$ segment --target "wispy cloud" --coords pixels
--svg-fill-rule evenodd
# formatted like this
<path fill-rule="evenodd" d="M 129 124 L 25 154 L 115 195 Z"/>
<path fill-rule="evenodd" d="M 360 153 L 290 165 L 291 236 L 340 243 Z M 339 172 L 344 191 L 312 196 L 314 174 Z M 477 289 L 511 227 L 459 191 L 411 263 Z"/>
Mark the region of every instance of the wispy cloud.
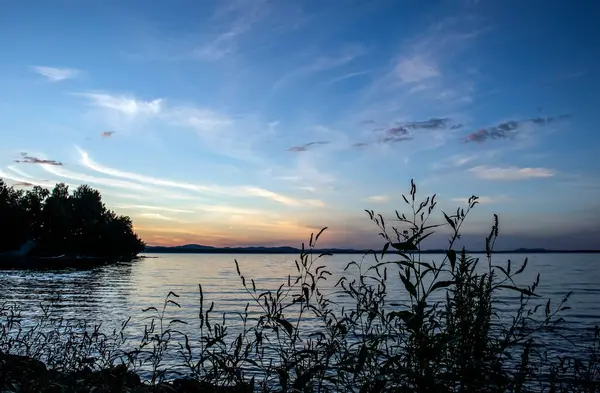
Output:
<path fill-rule="evenodd" d="M 570 114 L 565 114 L 557 116 L 539 117 L 522 120 L 511 120 L 503 122 L 491 127 L 481 129 L 469 134 L 466 138 L 465 142 L 476 142 L 480 143 L 492 139 L 510 139 L 515 137 L 520 128 L 527 124 L 532 124 L 538 126 L 545 126 L 570 117 Z"/>
<path fill-rule="evenodd" d="M 127 180 L 141 183 L 167 187 L 176 188 L 199 192 L 217 192 L 219 188 L 212 186 L 206 186 L 180 182 L 177 182 L 165 179 L 157 178 L 120 170 L 113 168 L 107 167 L 93 161 L 87 152 L 80 148 L 76 147 L 80 155 L 80 163 L 86 167 L 96 172 L 115 177 L 127 179 Z"/>
<path fill-rule="evenodd" d="M 547 178 L 555 175 L 552 170 L 545 168 L 520 168 L 515 166 L 505 167 L 477 166 L 469 169 L 469 172 L 473 173 L 478 178 L 486 180 L 508 181 L 515 180 L 523 180 L 535 178 Z"/>
<path fill-rule="evenodd" d="M 250 195 L 270 199 L 285 205 L 292 206 L 301 206 L 304 204 L 314 207 L 324 207 L 325 205 L 322 201 L 314 199 L 308 199 L 302 200 L 283 195 L 278 193 L 261 188 L 257 187 L 246 186 L 242 188 L 242 191 Z"/>
<path fill-rule="evenodd" d="M 221 214 L 232 215 L 240 215 L 245 216 L 249 215 L 254 216 L 263 216 L 267 214 L 267 212 L 262 210 L 240 207 L 225 205 L 194 205 L 195 209 L 205 212 Z"/>
<path fill-rule="evenodd" d="M 31 180 L 35 180 L 35 177 L 32 176 L 28 174 L 16 167 L 11 165 L 10 165 L 6 167 L 8 168 L 7 169 L 23 177 Z"/>
<path fill-rule="evenodd" d="M 25 183 L 30 184 L 36 185 L 44 187 L 49 187 L 53 185 L 46 180 L 36 179 L 20 171 L 16 170 L 12 168 L 13 173 L 0 170 L 0 178 L 7 179 L 11 180 L 15 182 L 25 184 Z"/>
<path fill-rule="evenodd" d="M 18 163 L 37 164 L 43 164 L 57 166 L 62 166 L 63 164 L 64 163 L 54 160 L 46 159 L 38 158 L 40 157 L 31 156 L 26 153 L 21 153 L 21 159 L 14 160 L 14 162 Z"/>
<path fill-rule="evenodd" d="M 372 202 L 379 203 L 383 203 L 389 201 L 389 196 L 385 195 L 378 195 L 374 196 L 371 196 L 367 198 L 367 200 Z"/>
<path fill-rule="evenodd" d="M 159 206 L 141 205 L 118 205 L 117 208 L 126 209 L 143 210 L 158 211 L 174 213 L 192 213 L 195 211 L 191 210 L 181 209 L 177 209 Z"/>
<path fill-rule="evenodd" d="M 114 110 L 121 113 L 132 117 L 145 115 L 150 116 L 157 116 L 161 111 L 164 100 L 162 99 L 156 99 L 148 101 L 139 100 L 131 96 L 122 95 L 118 96 L 105 93 L 74 93 L 77 95 L 87 98 L 93 106 Z"/>
<path fill-rule="evenodd" d="M 505 203 L 513 200 L 511 198 L 504 195 L 500 195 L 498 196 L 479 196 L 477 201 L 481 204 L 492 204 Z M 458 197 L 450 199 L 453 202 L 457 202 L 463 204 L 467 204 L 470 198 L 468 197 Z"/>
<path fill-rule="evenodd" d="M 384 137 L 379 140 L 380 143 L 388 143 L 392 144 L 400 142 L 404 142 L 409 141 L 414 139 L 414 137 L 410 136 L 399 136 L 389 135 Z"/>
<path fill-rule="evenodd" d="M 427 120 L 421 121 L 412 121 L 408 122 L 400 123 L 400 126 L 408 129 L 417 130 L 421 129 L 430 130 L 435 130 L 446 129 L 450 120 L 449 118 L 435 118 L 435 117 Z"/>
<path fill-rule="evenodd" d="M 359 72 L 354 72 L 348 73 L 332 79 L 328 81 L 329 84 L 333 84 L 341 82 L 348 79 L 355 78 L 361 76 L 367 75 L 370 73 L 367 71 L 363 71 Z"/>
<path fill-rule="evenodd" d="M 317 57 L 313 62 L 306 67 L 306 71 L 311 72 L 315 72 L 327 70 L 343 66 L 368 53 L 367 48 L 362 45 L 356 44 L 343 49 L 337 54 Z"/>
<path fill-rule="evenodd" d="M 331 166 L 330 162 L 332 152 L 329 148 L 311 150 L 295 156 L 295 165 L 291 167 L 281 167 L 270 173 L 275 180 L 286 182 L 291 184 L 293 188 L 319 194 L 327 193 L 333 190 L 338 180 L 337 176 L 330 172 Z M 328 145 L 331 149 L 335 149 L 335 147 Z"/>
<path fill-rule="evenodd" d="M 211 150 L 218 154 L 241 160 L 256 162 L 260 160 L 255 151 L 265 139 L 272 136 L 274 124 L 270 125 L 250 115 L 240 114 L 233 116 L 209 108 L 178 104 L 171 104 L 163 99 L 141 100 L 133 96 L 102 93 L 75 93 L 86 98 L 93 107 L 106 111 L 106 115 L 102 112 L 99 121 L 104 121 L 103 125 L 112 129 L 131 129 L 150 130 L 156 126 L 179 128 L 195 132 L 203 143 L 203 149 Z"/>
<path fill-rule="evenodd" d="M 57 82 L 70 79 L 73 79 L 77 77 L 81 74 L 81 70 L 70 68 L 61 68 L 42 66 L 32 66 L 32 69 L 37 73 L 45 77 L 48 81 L 53 82 Z"/>
<path fill-rule="evenodd" d="M 415 83 L 434 78 L 439 77 L 441 73 L 436 64 L 430 60 L 427 60 L 419 56 L 414 56 L 416 57 L 401 58 L 398 63 L 395 69 L 397 76 L 402 83 Z"/>
<path fill-rule="evenodd" d="M 370 85 L 363 91 L 364 99 L 370 105 L 363 105 L 363 109 L 359 115 L 364 118 L 381 120 L 389 122 L 391 116 L 397 115 L 401 108 L 406 113 L 426 113 L 437 108 L 457 110 L 472 102 L 472 97 L 477 87 L 477 74 L 468 71 L 468 67 L 460 62 L 461 57 L 474 46 L 472 41 L 481 34 L 480 20 L 475 21 L 465 16 L 450 20 L 441 21 L 423 29 L 421 33 L 403 40 L 399 44 L 399 49 L 396 55 L 391 55 L 388 67 L 371 81 Z M 447 138 L 443 135 L 440 139 Z"/>
<path fill-rule="evenodd" d="M 151 192 L 146 185 L 152 185 L 170 188 L 177 188 L 200 193 L 207 193 L 216 195 L 239 196 L 256 196 L 272 200 L 290 206 L 301 206 L 304 204 L 315 207 L 321 207 L 325 204 L 318 200 L 314 200 L 310 199 L 306 200 L 293 198 L 258 187 L 241 186 L 231 187 L 222 187 L 211 185 L 204 185 L 172 181 L 170 180 L 152 177 L 107 167 L 97 163 L 91 159 L 88 153 L 77 146 L 80 157 L 80 163 L 89 169 L 102 174 L 124 179 L 127 180 L 120 180 L 109 178 L 102 178 L 71 172 L 52 170 L 44 165 L 44 169 L 58 176 L 70 178 L 74 180 L 99 184 L 115 187 L 141 191 L 145 190 Z M 177 196 L 169 191 L 162 191 L 168 195 Z"/>
<path fill-rule="evenodd" d="M 168 221 L 175 221 L 173 218 L 163 215 L 159 213 L 140 213 L 139 216 L 146 218 Z"/>
<path fill-rule="evenodd" d="M 51 165 L 43 164 L 40 166 L 47 172 L 58 177 L 78 181 L 76 182 L 88 183 L 111 187 L 122 188 L 130 190 L 134 190 L 144 192 L 151 192 L 156 191 L 151 188 L 132 182 L 114 179 L 93 176 L 64 169 L 60 169 Z"/>
<path fill-rule="evenodd" d="M 362 45 L 355 44 L 345 47 L 335 54 L 330 54 L 313 57 L 308 64 L 299 67 L 285 74 L 285 75 L 275 82 L 272 89 L 276 90 L 296 79 L 315 73 L 342 67 L 367 54 L 368 52 L 367 48 Z"/>
<path fill-rule="evenodd" d="M 13 186 L 18 187 L 26 187 L 26 188 L 35 186 L 35 184 L 28 182 L 17 182 L 13 184 Z"/>
<path fill-rule="evenodd" d="M 472 155 L 455 155 L 451 157 L 450 158 L 450 162 L 452 166 L 458 167 L 462 166 L 474 160 L 478 156 Z"/>
<path fill-rule="evenodd" d="M 392 126 L 387 126 L 376 128 L 374 132 L 381 135 L 376 136 L 374 140 L 367 142 L 362 142 L 354 143 L 352 147 L 360 148 L 364 148 L 375 143 L 384 144 L 391 144 L 413 140 L 417 134 L 416 132 L 421 130 L 426 131 L 432 131 L 453 130 L 450 125 L 451 119 L 446 117 L 434 117 L 427 120 L 394 122 L 396 123 Z M 374 124 L 370 122 L 365 124 Z"/>
<path fill-rule="evenodd" d="M 225 5 L 218 8 L 212 18 L 214 22 L 221 24 L 220 32 L 210 37 L 203 43 L 192 50 L 191 56 L 197 59 L 205 61 L 216 61 L 236 53 L 239 48 L 239 41 L 242 37 L 250 32 L 269 12 L 269 8 L 266 1 L 262 0 L 255 1 L 239 1 L 229 2 Z"/>
<path fill-rule="evenodd" d="M 170 123 L 190 127 L 200 132 L 210 132 L 220 130 L 230 126 L 235 122 L 230 117 L 212 110 L 205 108 L 183 107 L 176 107 L 174 108 L 168 108 L 163 114 L 162 118 Z"/>
<path fill-rule="evenodd" d="M 212 131 L 232 125 L 234 121 L 230 117 L 207 108 L 178 105 L 168 105 L 165 99 L 161 98 L 146 100 L 139 99 L 131 95 L 86 92 L 73 94 L 86 98 L 92 106 L 118 112 L 132 118 L 140 116 L 151 117 L 166 123 L 189 127 L 199 131 Z M 105 131 L 100 135 L 107 137 L 112 135 L 115 131 Z"/>
<path fill-rule="evenodd" d="M 288 149 L 287 150 L 287 151 L 296 152 L 303 152 L 309 150 L 310 146 L 330 144 L 329 143 L 331 142 L 327 141 L 314 141 L 298 146 L 294 146 Z"/>

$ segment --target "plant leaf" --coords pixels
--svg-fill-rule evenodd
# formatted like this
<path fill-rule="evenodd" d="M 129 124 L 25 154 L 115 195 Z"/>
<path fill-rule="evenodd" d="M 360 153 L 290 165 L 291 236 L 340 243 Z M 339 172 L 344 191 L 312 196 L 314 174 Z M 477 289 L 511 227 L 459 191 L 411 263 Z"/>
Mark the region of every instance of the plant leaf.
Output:
<path fill-rule="evenodd" d="M 519 288 L 515 286 L 505 285 L 498 285 L 497 288 L 502 288 L 511 290 L 516 291 L 528 296 L 540 297 L 541 296 L 537 294 L 528 289 L 524 288 Z"/>
<path fill-rule="evenodd" d="M 408 241 L 406 242 L 392 243 L 391 246 L 400 251 L 417 251 L 418 249 L 412 242 Z"/>
<path fill-rule="evenodd" d="M 457 282 L 455 281 L 438 281 L 432 286 L 429 292 L 430 293 L 436 290 L 441 288 L 445 288 L 449 286 L 453 285 Z"/>
<path fill-rule="evenodd" d="M 284 327 L 290 337 L 292 335 L 294 328 L 292 324 L 288 321 L 282 318 L 274 318 L 274 320 Z"/>
<path fill-rule="evenodd" d="M 395 311 L 388 313 L 388 319 L 391 320 L 395 318 L 399 318 L 406 323 L 413 317 L 413 313 L 409 311 L 403 310 L 405 311 Z"/>
<path fill-rule="evenodd" d="M 450 262 L 452 272 L 454 270 L 456 264 L 456 260 L 457 256 L 456 255 L 456 251 L 452 249 L 450 249 L 446 251 L 446 254 Z"/>
<path fill-rule="evenodd" d="M 406 289 L 410 294 L 412 297 L 416 298 L 417 296 L 416 289 L 414 285 L 414 284 L 401 274 L 400 273 L 400 277 Z"/>
<path fill-rule="evenodd" d="M 453 220 L 444 212 L 442 212 L 446 220 L 451 227 L 455 230 L 456 230 L 456 226 Z"/>
<path fill-rule="evenodd" d="M 381 254 L 381 258 L 383 258 L 389 247 L 390 246 L 390 242 L 387 242 L 384 246 Z"/>

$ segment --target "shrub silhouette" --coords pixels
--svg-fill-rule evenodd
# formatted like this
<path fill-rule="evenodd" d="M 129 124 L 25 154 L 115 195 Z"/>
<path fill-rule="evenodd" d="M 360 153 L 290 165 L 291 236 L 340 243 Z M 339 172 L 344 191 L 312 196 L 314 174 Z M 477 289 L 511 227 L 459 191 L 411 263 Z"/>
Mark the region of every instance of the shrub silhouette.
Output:
<path fill-rule="evenodd" d="M 82 255 L 111 258 L 131 259 L 144 250 L 145 244 L 133 231 L 132 222 L 128 216 L 120 216 L 105 207 L 99 192 L 86 185 L 80 185 L 72 194 L 64 183 L 59 183 L 51 191 L 36 185 L 30 191 L 16 190 L 0 179 L 0 223 L 5 229 L 4 236 L 0 238 L 0 251 L 14 250 L 29 239 L 35 239 L 38 245 L 32 254 L 47 256 L 64 255 Z"/>
<path fill-rule="evenodd" d="M 16 305 L 1 306 L 0 352 L 29 355 L 51 365 L 69 365 L 67 371 L 88 368 L 102 370 L 121 364 L 134 371 L 146 371 L 149 385 L 161 384 L 167 378 L 184 377 L 204 386 L 236 388 L 230 391 L 296 392 L 444 392 L 451 393 L 600 392 L 600 331 L 597 327 L 578 355 L 552 355 L 548 335 L 554 344 L 563 339 L 557 330 L 563 322 L 559 315 L 566 307 L 569 295 L 555 306 L 538 295 L 539 276 L 530 286 L 518 286 L 515 279 L 527 268 L 527 259 L 515 271 L 510 260 L 505 264 L 496 264 L 493 258 L 493 247 L 500 230 L 497 216 L 485 242 L 486 254 L 482 261 L 454 248 L 463 223 L 477 203 L 477 197 L 470 198 L 467 208 L 450 215 L 443 213 L 441 223 L 431 224 L 430 219 L 436 207 L 436 196 L 416 201 L 416 186 L 411 181 L 407 215 L 397 212 L 392 227 L 381 215 L 366 211 L 383 239 L 382 251 L 368 253 L 360 262 L 350 262 L 333 288 L 322 285 L 331 275 L 316 245 L 324 230 L 311 237 L 292 267 L 293 272 L 272 288 L 266 288 L 245 274 L 236 260 L 235 268 L 249 301 L 237 315 L 242 322 L 239 330 L 228 329 L 225 315 L 217 315 L 214 302 L 207 301 L 199 284 L 198 330 L 192 337 L 183 331 L 188 322 L 167 317 L 170 307 L 180 307 L 177 294 L 169 292 L 162 307 L 142 310 L 150 315 L 139 344 L 125 345 L 124 335 L 116 331 L 108 335 L 98 334 L 99 328 L 65 326 L 52 321 L 46 308 L 39 323 L 28 330 L 17 324 L 19 316 Z M 441 262 L 428 261 L 420 252 L 422 242 L 442 225 L 451 228 L 449 245 Z M 400 284 L 406 299 L 391 297 L 390 286 Z M 48 330 L 56 333 L 42 335 L 53 340 L 39 340 L 40 332 Z M 512 301 L 510 308 L 502 307 L 501 301 Z M 577 348 L 577 343 L 564 341 L 564 345 Z M 343 297 L 347 307 L 335 303 Z M 65 348 L 76 348 L 70 357 Z M 226 391 L 198 389 L 177 391 Z"/>

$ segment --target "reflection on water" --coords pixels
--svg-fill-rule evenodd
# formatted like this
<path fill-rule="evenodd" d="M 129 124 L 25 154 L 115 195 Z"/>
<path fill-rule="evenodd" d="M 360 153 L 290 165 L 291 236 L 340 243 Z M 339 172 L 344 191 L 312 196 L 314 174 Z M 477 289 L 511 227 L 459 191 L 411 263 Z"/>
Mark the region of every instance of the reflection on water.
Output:
<path fill-rule="evenodd" d="M 132 317 L 129 332 L 136 335 L 142 333 L 145 321 L 142 309 L 153 306 L 161 306 L 168 292 L 173 291 L 181 297 L 176 300 L 182 305 L 180 309 L 171 306 L 168 316 L 190 322 L 187 331 L 193 335 L 193 329 L 197 327 L 198 297 L 198 284 L 202 284 L 205 300 L 215 301 L 215 310 L 229 313 L 228 321 L 233 331 L 240 320 L 233 314 L 241 311 L 250 299 L 237 277 L 233 260 L 238 259 L 243 274 L 248 278 L 255 278 L 258 289 L 274 289 L 287 280 L 287 275 L 295 272 L 294 255 L 158 254 L 149 254 L 152 258 L 84 271 L 45 272 L 41 271 L 0 271 L 0 302 L 10 300 L 32 306 L 59 296 L 56 312 L 68 319 L 85 319 L 91 322 L 101 322 L 112 327 L 117 326 L 128 317 Z M 552 298 L 554 304 L 560 301 L 568 291 L 574 291 L 569 304 L 572 308 L 562 314 L 571 328 L 570 335 L 574 338 L 600 322 L 600 307 L 597 302 L 600 294 L 600 254 L 538 254 L 530 256 L 527 270 L 520 278 L 519 284 L 531 284 L 537 273 L 541 273 L 539 292 L 542 296 Z M 333 275 L 326 283 L 331 294 L 331 287 L 341 275 L 346 264 L 351 260 L 361 261 L 361 255 L 336 255 L 322 260 Z M 388 287 L 390 298 L 399 301 L 405 298 L 404 289 L 397 281 Z M 501 255 L 496 258 L 497 264 L 509 258 L 513 261 L 513 266 L 520 265 L 525 255 Z M 442 255 L 425 255 L 424 259 L 441 261 Z M 347 301 L 345 297 L 333 296 L 341 306 Z M 256 315 L 258 310 L 251 306 L 250 313 Z M 512 308 L 509 300 L 505 307 Z"/>

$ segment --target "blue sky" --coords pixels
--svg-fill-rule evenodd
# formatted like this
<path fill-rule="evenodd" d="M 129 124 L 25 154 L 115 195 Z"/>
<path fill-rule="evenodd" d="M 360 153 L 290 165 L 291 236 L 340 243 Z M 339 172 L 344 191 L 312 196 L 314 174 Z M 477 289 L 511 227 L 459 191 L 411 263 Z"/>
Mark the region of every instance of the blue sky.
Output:
<path fill-rule="evenodd" d="M 296 245 L 322 226 L 330 227 L 323 246 L 376 246 L 380 244 L 363 208 L 389 214 L 402 207 L 401 195 L 414 177 L 422 195 L 438 193 L 440 208 L 452 211 L 473 193 L 482 198 L 465 230 L 465 243 L 481 247 L 493 213 L 501 214 L 501 247 L 596 248 L 600 232 L 600 170 L 597 153 L 600 142 L 597 113 L 600 102 L 598 6 L 595 2 L 449 1 L 224 1 L 40 1 L 3 1 L 0 16 L 0 177 L 17 186 L 86 183 L 101 190 L 108 206 L 133 218 L 136 228 L 148 244 Z M 446 244 L 439 237 L 427 246 L 436 247 Z"/>

